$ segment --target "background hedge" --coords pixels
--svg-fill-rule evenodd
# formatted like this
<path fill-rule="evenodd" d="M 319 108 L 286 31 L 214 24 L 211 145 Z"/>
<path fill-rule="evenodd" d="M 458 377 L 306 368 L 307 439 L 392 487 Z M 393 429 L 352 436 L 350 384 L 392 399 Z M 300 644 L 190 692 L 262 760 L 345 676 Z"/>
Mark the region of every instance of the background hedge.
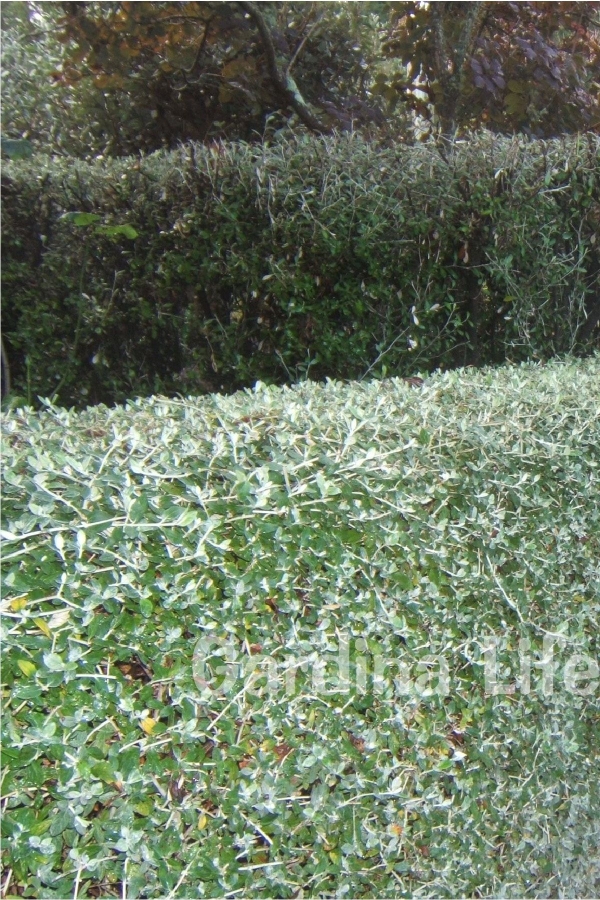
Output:
<path fill-rule="evenodd" d="M 190 145 L 145 157 L 91 162 L 43 158 L 8 162 L 3 173 L 3 329 L 15 392 L 30 402 L 47 395 L 64 405 L 119 402 L 130 396 L 236 390 L 255 382 L 284 383 L 308 378 L 358 378 L 547 357 L 559 353 L 585 351 L 599 342 L 600 296 L 600 139 L 590 135 L 546 141 L 501 138 L 484 133 L 454 145 L 384 146 L 353 135 L 333 138 L 298 137 L 268 146 L 238 144 Z"/>

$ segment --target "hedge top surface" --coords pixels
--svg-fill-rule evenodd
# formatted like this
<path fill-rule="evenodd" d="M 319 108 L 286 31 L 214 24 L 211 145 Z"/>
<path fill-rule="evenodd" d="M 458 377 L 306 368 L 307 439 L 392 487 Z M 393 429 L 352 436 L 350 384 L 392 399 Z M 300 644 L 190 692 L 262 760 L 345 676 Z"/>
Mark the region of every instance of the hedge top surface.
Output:
<path fill-rule="evenodd" d="M 140 400 L 115 408 L 16 410 L 3 417 L 3 638 L 5 647 L 5 846 L 15 882 L 24 896 L 134 897 L 325 896 L 593 896 L 598 889 L 600 763 L 596 738 L 600 701 L 594 673 L 600 620 L 600 356 L 585 360 L 433 375 L 416 391 L 401 380 L 256 388 L 227 397 Z M 544 680 L 538 663 L 551 651 L 556 669 Z M 493 655 L 499 693 L 489 683 Z"/>

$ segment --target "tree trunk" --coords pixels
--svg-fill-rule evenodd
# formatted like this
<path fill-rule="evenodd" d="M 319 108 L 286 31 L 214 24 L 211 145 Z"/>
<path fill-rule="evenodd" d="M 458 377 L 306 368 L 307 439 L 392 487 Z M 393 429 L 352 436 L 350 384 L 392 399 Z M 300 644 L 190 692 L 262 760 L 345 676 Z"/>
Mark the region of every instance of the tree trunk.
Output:
<path fill-rule="evenodd" d="M 433 26 L 434 52 L 436 78 L 442 90 L 442 99 L 436 106 L 442 137 L 454 139 L 457 127 L 459 109 L 465 90 L 468 62 L 474 52 L 475 44 L 483 28 L 490 4 L 486 2 L 453 3 L 443 2 L 431 3 L 431 14 Z M 464 22 L 458 40 L 448 41 L 448 24 L 463 12 L 463 6 L 466 10 Z"/>

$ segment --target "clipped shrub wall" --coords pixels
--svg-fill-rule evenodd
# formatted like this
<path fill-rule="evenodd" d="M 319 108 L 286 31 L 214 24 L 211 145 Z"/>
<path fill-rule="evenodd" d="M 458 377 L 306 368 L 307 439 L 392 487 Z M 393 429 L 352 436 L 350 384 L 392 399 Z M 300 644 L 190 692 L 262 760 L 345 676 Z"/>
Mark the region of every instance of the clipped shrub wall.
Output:
<path fill-rule="evenodd" d="M 431 145 L 382 147 L 356 136 L 294 139 L 267 147 L 240 144 L 187 147 L 138 159 L 82 161 L 39 159 L 7 163 L 3 176 L 3 328 L 15 392 L 33 403 L 38 395 L 76 406 L 156 393 L 231 391 L 255 382 L 282 383 L 308 378 L 355 378 L 547 357 L 597 346 L 600 314 L 600 140 L 590 135 L 541 142 L 483 134 L 444 150 Z"/>

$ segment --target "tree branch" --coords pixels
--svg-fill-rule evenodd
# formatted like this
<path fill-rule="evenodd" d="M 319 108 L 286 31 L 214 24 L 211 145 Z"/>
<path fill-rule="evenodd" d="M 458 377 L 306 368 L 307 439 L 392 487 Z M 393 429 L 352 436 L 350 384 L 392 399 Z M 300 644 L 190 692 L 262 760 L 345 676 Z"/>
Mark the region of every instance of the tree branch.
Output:
<path fill-rule="evenodd" d="M 433 26 L 434 48 L 435 61 L 437 70 L 437 76 L 441 83 L 446 80 L 448 76 L 448 60 L 446 40 L 444 28 L 444 3 L 436 3 L 431 6 L 431 17 Z"/>
<path fill-rule="evenodd" d="M 488 10 L 489 2 L 473 2 L 470 3 L 465 24 L 458 42 L 455 55 L 455 70 L 458 75 L 462 70 L 467 60 L 472 54 L 475 42 L 479 36 L 483 27 Z"/>
<path fill-rule="evenodd" d="M 319 17 L 308 30 L 296 49 L 286 69 L 286 76 L 288 76 L 308 40 L 313 34 L 322 21 L 324 13 L 319 16 Z"/>
<path fill-rule="evenodd" d="M 472 54 L 475 42 L 481 32 L 487 15 L 489 2 L 471 2 L 462 28 L 454 50 L 449 50 L 446 35 L 446 15 L 457 15 L 448 3 L 434 3 L 431 7 L 431 13 L 435 62 L 437 71 L 436 76 L 443 90 L 444 101 L 440 108 L 441 119 L 444 133 L 452 137 L 456 129 L 456 115 L 465 86 L 467 60 Z"/>
<path fill-rule="evenodd" d="M 455 71 L 457 80 L 458 102 L 456 107 L 460 106 L 460 98 L 464 97 L 467 77 L 467 62 L 473 54 L 475 44 L 484 27 L 490 6 L 489 2 L 478 2 L 470 4 L 469 10 L 464 28 L 457 46 Z"/>
<path fill-rule="evenodd" d="M 271 33 L 261 13 L 255 3 L 239 0 L 238 5 L 244 12 L 248 14 L 259 32 L 270 78 L 276 90 L 285 101 L 296 113 L 303 124 L 312 131 L 319 134 L 329 133 L 331 129 L 326 126 L 317 118 L 313 115 L 301 94 L 294 80 L 288 71 L 284 74 L 280 71 L 277 61 L 276 53 Z"/>
<path fill-rule="evenodd" d="M 10 369 L 8 359 L 1 336 L 0 339 L 1 374 L 1 398 L 4 399 L 10 393 L 11 387 Z"/>

